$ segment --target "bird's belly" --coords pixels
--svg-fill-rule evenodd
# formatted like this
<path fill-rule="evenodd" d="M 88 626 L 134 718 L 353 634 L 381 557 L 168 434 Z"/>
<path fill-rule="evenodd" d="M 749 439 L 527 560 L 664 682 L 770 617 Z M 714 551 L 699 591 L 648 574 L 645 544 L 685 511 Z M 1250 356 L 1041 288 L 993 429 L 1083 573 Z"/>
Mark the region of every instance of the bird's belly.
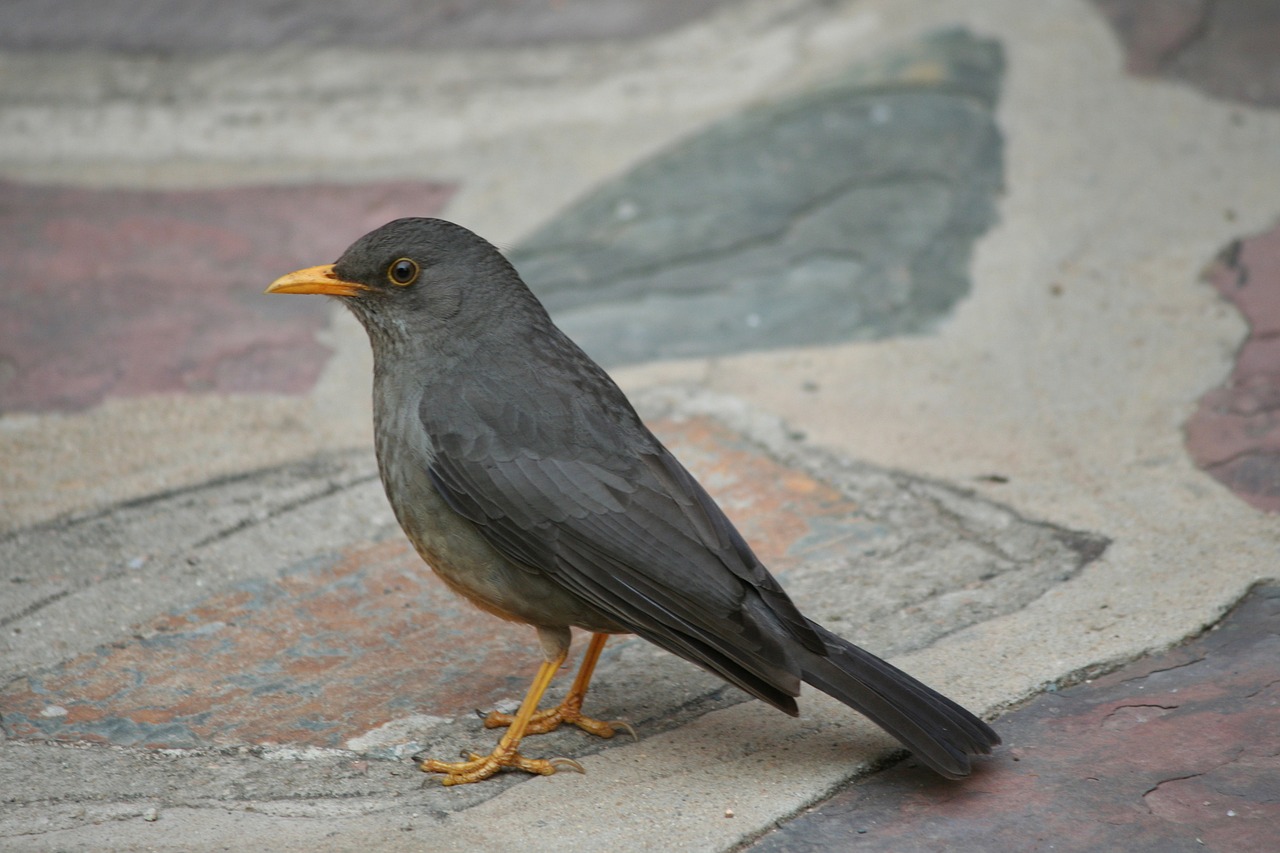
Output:
<path fill-rule="evenodd" d="M 608 633 L 623 633 L 624 629 L 539 571 L 513 563 L 485 540 L 472 522 L 458 515 L 447 505 L 425 475 L 412 482 L 393 482 L 384 477 L 384 485 L 400 525 L 422 558 L 451 589 L 485 611 L 506 619 L 548 628 L 578 627 L 586 630 Z"/>

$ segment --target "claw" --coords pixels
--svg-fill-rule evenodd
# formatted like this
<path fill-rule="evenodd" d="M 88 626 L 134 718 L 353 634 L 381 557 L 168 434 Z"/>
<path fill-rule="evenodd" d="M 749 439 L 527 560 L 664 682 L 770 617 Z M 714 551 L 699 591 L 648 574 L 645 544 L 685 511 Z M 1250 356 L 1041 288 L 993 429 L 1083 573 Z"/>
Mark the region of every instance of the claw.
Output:
<path fill-rule="evenodd" d="M 538 713 L 537 707 L 553 677 L 567 656 L 568 646 L 557 633 L 550 647 L 557 651 L 543 662 L 516 714 L 510 715 L 495 711 L 487 714 L 477 709 L 475 713 L 483 720 L 486 728 L 507 727 L 507 731 L 490 755 L 483 756 L 463 750 L 461 762 L 443 762 L 428 758 L 420 753 L 413 756 L 421 771 L 443 774 L 442 784 L 448 786 L 477 782 L 489 778 L 505 767 L 541 775 L 551 775 L 564 768 L 585 774 L 585 767 L 571 758 L 527 759 L 516 750 L 525 734 L 550 732 L 566 721 L 602 738 L 613 738 L 617 728 L 625 729 L 634 739 L 638 739 L 634 727 L 623 721 L 602 721 L 582 716 L 581 709 L 592 672 L 607 639 L 607 634 L 595 633 L 592 637 L 575 681 L 564 701 L 557 707 Z"/>
<path fill-rule="evenodd" d="M 574 760 L 566 757 L 556 757 L 558 758 L 547 759 L 549 763 L 556 767 L 566 767 L 584 775 L 586 774 L 586 770 L 581 764 Z"/>
<path fill-rule="evenodd" d="M 611 720 L 606 723 L 608 726 L 623 729 L 631 736 L 634 742 L 638 742 L 639 738 L 637 733 L 633 726 L 628 722 L 624 720 Z"/>
<path fill-rule="evenodd" d="M 530 759 L 513 750 L 508 752 L 500 746 L 492 754 L 485 756 L 464 752 L 465 761 L 453 763 L 428 759 L 420 761 L 418 769 L 424 772 L 443 774 L 442 783 L 445 787 L 481 781 L 495 775 L 500 769 L 508 767 L 539 775 L 553 775 L 562 767 L 586 774 L 582 765 L 572 759 L 561 757 L 550 759 Z"/>

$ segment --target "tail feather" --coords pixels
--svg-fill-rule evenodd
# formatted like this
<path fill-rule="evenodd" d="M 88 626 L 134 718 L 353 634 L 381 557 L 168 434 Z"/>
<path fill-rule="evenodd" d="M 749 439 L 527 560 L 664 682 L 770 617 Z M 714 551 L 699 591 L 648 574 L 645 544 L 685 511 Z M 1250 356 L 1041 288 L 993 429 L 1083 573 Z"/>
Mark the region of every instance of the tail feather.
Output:
<path fill-rule="evenodd" d="M 826 645 L 828 655 L 808 654 L 802 660 L 803 680 L 864 714 L 911 750 L 920 760 L 945 777 L 955 779 L 967 776 L 971 770 L 970 756 L 989 753 L 1001 739 L 989 725 L 956 703 L 886 662 L 810 621 L 811 626 Z"/>

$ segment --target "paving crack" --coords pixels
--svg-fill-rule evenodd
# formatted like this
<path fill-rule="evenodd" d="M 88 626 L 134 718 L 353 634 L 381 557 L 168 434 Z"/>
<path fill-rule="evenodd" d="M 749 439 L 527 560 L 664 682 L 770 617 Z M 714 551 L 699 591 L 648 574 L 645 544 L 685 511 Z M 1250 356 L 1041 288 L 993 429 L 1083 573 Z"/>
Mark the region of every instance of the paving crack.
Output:
<path fill-rule="evenodd" d="M 199 550 L 298 509 L 368 483 L 378 478 L 378 473 L 358 475 L 338 483 L 331 482 L 318 492 L 275 505 L 265 512 L 251 515 L 192 543 L 179 543 L 177 547 L 147 556 L 147 561 L 171 560 L 180 553 Z M 22 621 L 76 593 L 128 576 L 137 567 L 124 563 L 72 581 L 66 587 L 39 599 L 16 612 L 0 617 L 0 628 Z M 278 473 L 281 469 L 267 469 L 256 473 L 221 478 L 193 487 L 178 489 L 126 502 L 80 520 L 76 524 L 85 524 L 106 519 L 117 512 L 134 508 L 158 505 L 163 501 L 211 490 L 225 485 L 251 483 Z"/>
<path fill-rule="evenodd" d="M 1201 655 L 1185 661 L 1166 667 L 1151 670 L 1139 675 L 1124 680 L 1125 683 L 1144 680 L 1156 674 L 1178 670 L 1190 666 L 1200 663 L 1206 660 L 1207 656 Z"/>
<path fill-rule="evenodd" d="M 80 587 L 69 587 L 35 601 L 16 613 L 0 617 L 0 628 L 6 627 L 11 624 L 20 621 L 61 600 L 76 591 Z"/>
<path fill-rule="evenodd" d="M 1245 694 L 1243 698 L 1247 699 L 1251 699 L 1269 690 L 1277 685 L 1280 685 L 1280 679 L 1276 679 L 1265 683 L 1256 689 Z"/>
<path fill-rule="evenodd" d="M 5 532 L 0 535 L 0 546 L 16 539 L 44 532 L 62 532 L 70 528 L 113 517 L 124 511 L 142 509 L 176 499 L 183 498 L 229 486 L 240 485 L 276 475 L 294 475 L 304 468 L 333 463 L 341 456 L 351 454 L 329 454 L 332 458 L 306 460 L 302 462 L 293 462 L 231 474 L 159 491 L 117 502 L 86 513 L 74 513 Z"/>
<path fill-rule="evenodd" d="M 1220 769 L 1236 763 L 1247 754 L 1245 748 L 1241 747 L 1233 751 L 1230 757 L 1216 762 L 1195 772 L 1189 773 L 1160 780 L 1147 790 L 1143 792 L 1141 796 L 1145 807 L 1154 814 L 1147 802 L 1147 798 L 1158 791 L 1164 786 L 1208 776 Z"/>
<path fill-rule="evenodd" d="M 272 508 L 265 513 L 248 517 L 235 524 L 222 529 L 196 542 L 190 546 L 192 550 L 202 548 L 310 504 L 378 479 L 377 472 L 356 477 L 340 483 L 331 483 L 325 488 L 317 492 L 292 501 L 280 504 Z"/>

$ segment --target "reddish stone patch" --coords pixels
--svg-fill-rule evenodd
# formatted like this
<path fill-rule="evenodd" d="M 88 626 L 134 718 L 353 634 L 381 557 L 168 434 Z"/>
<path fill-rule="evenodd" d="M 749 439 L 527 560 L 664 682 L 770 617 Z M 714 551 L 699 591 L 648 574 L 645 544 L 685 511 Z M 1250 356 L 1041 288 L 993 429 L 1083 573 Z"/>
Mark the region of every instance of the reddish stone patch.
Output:
<path fill-rule="evenodd" d="M 1212 95 L 1262 106 L 1280 106 L 1280 5 L 1273 0 L 1231 0 L 1222 3 L 1211 0 L 1093 0 L 1116 31 L 1127 52 L 1127 69 L 1133 74 L 1185 80 Z"/>
<path fill-rule="evenodd" d="M 1094 0 L 1094 4 L 1102 11 L 1121 38 L 1127 51 L 1126 66 L 1130 73 L 1141 75 L 1157 75 L 1162 67 L 1190 44 L 1205 29 L 1210 0 Z"/>
<path fill-rule="evenodd" d="M 278 579 L 247 584 L 145 624 L 134 640 L 103 647 L 48 671 L 22 679 L 0 694 L 6 731 L 13 737 L 167 747 L 241 743 L 292 743 L 334 747 L 395 717 L 418 713 L 450 714 L 523 691 L 523 679 L 536 668 L 536 644 L 531 630 L 474 614 L 429 573 L 406 543 L 398 542 L 356 549 L 326 564 L 298 566 Z"/>
<path fill-rule="evenodd" d="M 750 847 L 753 853 L 834 850 L 1052 850 L 1059 851 L 1280 850 L 1280 637 L 1280 586 L 1255 589 L 1217 629 L 1178 649 L 1143 659 L 1103 678 L 1043 696 L 994 724 L 1007 743 L 968 780 L 947 783 L 909 760 L 848 789 Z"/>
<path fill-rule="evenodd" d="M 821 549 L 849 535 L 855 528 L 869 524 L 857 515 L 857 505 L 832 486 L 798 470 L 791 469 L 761 452 L 758 446 L 718 422 L 708 418 L 695 418 L 679 422 L 655 421 L 648 425 L 711 493 L 760 558 L 774 574 L 784 575 L 787 569 Z"/>
<path fill-rule="evenodd" d="M 42 672 L 20 678 L 0 691 L 0 718 L 8 737 L 162 747 L 271 742 L 333 747 L 395 719 L 421 713 L 449 717 L 523 694 L 540 658 L 533 630 L 483 614 L 447 590 L 401 539 L 393 543 L 359 546 L 331 559 L 293 567 L 278 578 L 241 584 L 139 627 L 135 638 L 100 648 Z M 669 444 L 720 499 L 765 560 L 783 570 L 801 555 L 862 532 L 856 505 L 828 485 L 778 463 L 729 429 L 705 419 L 656 424 Z"/>
<path fill-rule="evenodd" d="M 449 186 L 417 182 L 347 186 L 267 187 L 181 192 L 99 191 L 0 182 L 0 412 L 82 409 L 110 397 L 179 392 L 306 392 L 316 380 L 328 354 L 314 337 L 326 318 L 325 300 L 259 299 L 269 281 L 292 269 L 331 261 L 361 234 L 395 217 L 438 213 L 451 194 Z"/>
<path fill-rule="evenodd" d="M 1242 312 L 1251 329 L 1237 356 L 1233 371 L 1225 384 L 1207 393 L 1186 426 L 1187 447 L 1197 464 L 1254 506 L 1270 512 L 1280 512 L 1280 225 L 1268 232 L 1231 245 L 1210 267 L 1205 277 Z"/>

